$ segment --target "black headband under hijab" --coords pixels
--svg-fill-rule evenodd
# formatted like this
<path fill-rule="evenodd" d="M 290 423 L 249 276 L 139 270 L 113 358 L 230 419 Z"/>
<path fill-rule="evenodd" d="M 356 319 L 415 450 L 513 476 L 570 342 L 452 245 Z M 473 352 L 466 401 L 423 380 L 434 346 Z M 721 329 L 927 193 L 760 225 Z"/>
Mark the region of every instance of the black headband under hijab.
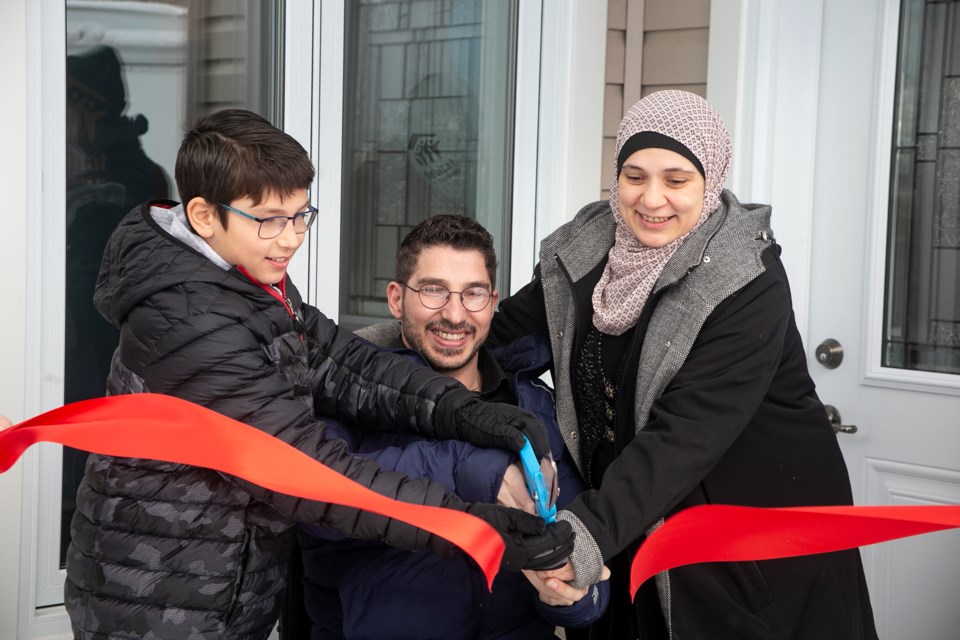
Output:
<path fill-rule="evenodd" d="M 674 138 L 652 131 L 641 131 L 628 139 L 622 146 L 617 159 L 617 176 L 618 178 L 624 163 L 634 152 L 647 148 L 663 148 L 677 153 L 691 161 L 702 176 L 706 175 L 702 164 L 689 148 Z"/>

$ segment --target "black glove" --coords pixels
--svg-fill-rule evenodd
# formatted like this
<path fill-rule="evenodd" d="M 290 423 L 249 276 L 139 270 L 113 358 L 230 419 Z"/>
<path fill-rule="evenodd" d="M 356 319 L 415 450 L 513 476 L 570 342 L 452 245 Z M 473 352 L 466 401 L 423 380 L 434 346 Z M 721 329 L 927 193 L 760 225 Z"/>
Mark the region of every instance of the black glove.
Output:
<path fill-rule="evenodd" d="M 500 566 L 506 570 L 517 571 L 524 569 L 542 571 L 556 569 L 565 565 L 573 551 L 575 534 L 569 522 L 557 521 L 547 525 L 545 533 L 533 536 L 521 536 L 514 533 L 512 541 L 502 534 L 506 543 L 506 549 Z"/>
<path fill-rule="evenodd" d="M 501 448 L 519 452 L 525 443 L 522 436 L 526 434 L 539 460 L 549 456 L 550 450 L 544 427 L 534 415 L 513 405 L 502 403 L 486 402 L 474 394 L 460 389 L 447 392 L 438 403 L 436 419 L 444 426 L 436 426 L 437 438 L 462 440 L 480 447 Z"/>
<path fill-rule="evenodd" d="M 506 546 L 500 568 L 516 572 L 522 569 L 545 570 L 561 567 L 572 552 L 574 544 L 574 532 L 569 523 L 562 520 L 547 526 L 540 517 L 516 509 L 492 504 L 462 502 L 457 496 L 449 493 L 440 506 L 463 511 L 480 518 L 496 529 L 503 539 Z M 432 541 L 432 549 L 441 555 L 449 556 L 455 548 L 453 544 L 435 535 Z"/>

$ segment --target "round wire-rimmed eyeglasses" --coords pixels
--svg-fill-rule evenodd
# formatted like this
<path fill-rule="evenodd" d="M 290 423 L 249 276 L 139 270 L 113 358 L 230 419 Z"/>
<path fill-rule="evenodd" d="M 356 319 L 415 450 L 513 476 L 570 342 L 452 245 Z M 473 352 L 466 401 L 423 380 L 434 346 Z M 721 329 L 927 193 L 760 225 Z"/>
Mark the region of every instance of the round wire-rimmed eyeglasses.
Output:
<path fill-rule="evenodd" d="M 401 282 L 402 286 L 418 294 L 421 303 L 429 309 L 436 310 L 443 308 L 450 299 L 451 294 L 458 294 L 465 310 L 475 312 L 482 311 L 489 303 L 492 297 L 492 293 L 484 287 L 470 287 L 462 291 L 452 291 L 441 285 L 428 284 L 417 288 Z"/>

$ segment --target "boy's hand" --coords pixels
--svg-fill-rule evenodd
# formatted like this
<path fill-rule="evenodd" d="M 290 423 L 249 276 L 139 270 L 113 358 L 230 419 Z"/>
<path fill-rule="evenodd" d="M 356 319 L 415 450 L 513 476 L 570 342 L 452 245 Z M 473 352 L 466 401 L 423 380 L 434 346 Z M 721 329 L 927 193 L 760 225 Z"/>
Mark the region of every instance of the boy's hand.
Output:
<path fill-rule="evenodd" d="M 461 403 L 455 412 L 455 423 L 456 439 L 467 441 L 477 446 L 502 448 L 518 452 L 522 449 L 525 443 L 523 436 L 527 435 L 539 460 L 548 457 L 550 453 L 547 437 L 543 426 L 534 415 L 513 405 L 502 403 L 486 402 L 475 396 Z"/>
<path fill-rule="evenodd" d="M 572 552 L 574 536 L 572 528 L 567 522 L 558 522 L 547 526 L 540 517 L 515 509 L 488 504 L 476 503 L 468 504 L 463 502 L 453 494 L 449 494 L 440 506 L 467 512 L 484 520 L 498 531 L 507 546 L 500 564 L 502 569 L 517 571 L 524 569 L 540 570 L 556 567 L 563 564 Z M 448 555 L 453 549 L 452 543 L 435 536 L 433 549 L 442 555 Z"/>

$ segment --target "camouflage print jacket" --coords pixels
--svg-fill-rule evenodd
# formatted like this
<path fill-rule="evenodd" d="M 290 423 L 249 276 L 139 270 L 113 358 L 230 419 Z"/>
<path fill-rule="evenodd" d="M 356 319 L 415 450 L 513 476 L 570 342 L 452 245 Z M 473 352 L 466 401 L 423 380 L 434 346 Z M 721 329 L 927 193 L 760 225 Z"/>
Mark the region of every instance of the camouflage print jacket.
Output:
<path fill-rule="evenodd" d="M 346 454 L 341 440 L 325 439 L 325 426 L 317 415 L 331 415 L 365 426 L 377 421 L 385 428 L 406 424 L 408 430 L 451 418 L 453 400 L 437 405 L 447 390 L 458 389 L 450 397 L 462 395 L 462 386 L 399 357 L 376 352 L 302 301 L 289 283 L 283 297 L 223 264 L 185 225 L 181 206 L 156 201 L 131 212 L 118 227 L 107 247 L 94 298 L 100 312 L 122 330 L 108 382 L 109 394 L 151 392 L 175 395 L 255 426 L 291 444 L 352 479 L 384 495 L 415 503 L 438 505 L 446 493 L 440 484 L 379 470 L 375 463 Z M 294 499 L 206 469 L 139 459 L 123 459 L 91 455 L 79 491 L 67 560 L 66 605 L 77 639 L 265 639 L 273 628 L 284 589 L 293 522 L 324 523 L 352 537 L 382 540 L 409 550 L 429 545 L 429 534 L 400 522 L 350 508 Z"/>

